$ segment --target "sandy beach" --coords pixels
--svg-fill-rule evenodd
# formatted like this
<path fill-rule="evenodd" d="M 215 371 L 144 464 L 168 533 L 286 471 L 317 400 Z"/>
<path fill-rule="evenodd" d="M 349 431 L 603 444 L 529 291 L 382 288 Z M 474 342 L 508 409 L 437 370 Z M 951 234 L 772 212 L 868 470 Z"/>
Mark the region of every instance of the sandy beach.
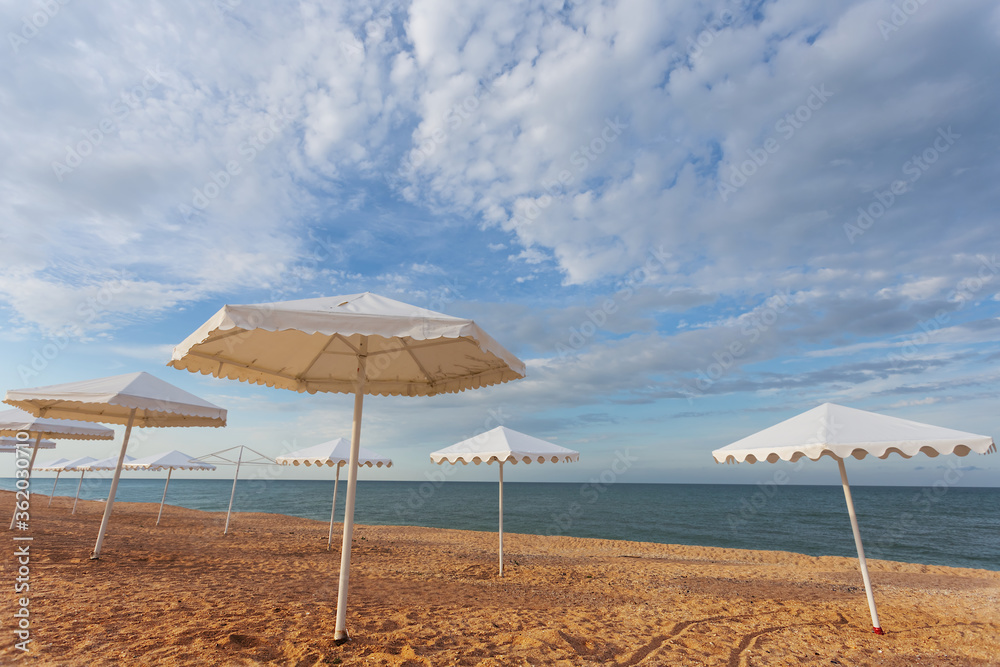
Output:
<path fill-rule="evenodd" d="M 979 665 L 1000 665 L 1000 572 L 875 561 L 869 561 L 885 637 L 873 636 L 856 560 L 846 558 L 560 537 L 507 534 L 505 577 L 497 577 L 496 534 L 411 527 L 357 526 L 355 533 L 348 625 L 353 640 L 339 647 L 333 643 L 339 550 L 326 551 L 326 523 L 269 514 L 234 514 L 228 537 L 222 535 L 225 515 L 167 506 L 160 527 L 155 526 L 157 504 L 116 504 L 101 560 L 89 561 L 104 503 L 82 501 L 74 517 L 68 512 L 72 499 L 34 496 L 31 509 L 30 584 L 31 639 L 28 655 L 16 649 L 11 627 L 19 595 L 13 593 L 17 567 L 10 546 L 3 561 L 5 638 L 0 650 L 0 664 L 85 665 L 492 665 Z M 13 505 L 12 492 L 1 492 L 0 507 Z"/>

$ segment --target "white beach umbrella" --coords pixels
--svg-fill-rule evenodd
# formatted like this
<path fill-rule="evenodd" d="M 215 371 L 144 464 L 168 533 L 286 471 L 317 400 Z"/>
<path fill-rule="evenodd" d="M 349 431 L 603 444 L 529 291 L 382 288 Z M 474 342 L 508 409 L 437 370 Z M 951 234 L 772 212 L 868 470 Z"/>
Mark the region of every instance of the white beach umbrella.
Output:
<path fill-rule="evenodd" d="M 104 535 L 109 522 L 132 427 L 205 426 L 225 427 L 226 414 L 225 410 L 145 372 L 140 372 L 98 379 L 43 387 L 8 391 L 3 401 L 41 417 L 71 419 L 127 425 L 92 558 L 99 558 Z"/>
<path fill-rule="evenodd" d="M 225 306 L 174 350 L 171 367 L 302 392 L 337 392 L 355 395 L 338 596 L 335 641 L 347 641 L 346 610 L 363 398 L 364 394 L 416 396 L 428 396 L 489 386 L 524 377 L 524 364 L 485 333 L 471 320 L 453 317 L 368 293 L 254 305 Z"/>
<path fill-rule="evenodd" d="M 883 635 L 877 613 L 856 515 L 843 459 L 850 457 L 860 460 L 870 455 L 883 460 L 893 453 L 908 459 L 921 452 L 933 458 L 944 453 L 965 456 L 972 452 L 983 454 L 994 452 L 996 448 L 992 438 L 828 403 L 824 404 L 712 452 L 718 463 L 797 461 L 804 456 L 815 461 L 826 455 L 837 461 L 859 560 L 874 632 Z"/>
<path fill-rule="evenodd" d="M 15 437 L 3 436 L 5 437 L 0 437 L 0 452 L 14 452 L 20 446 L 25 446 L 26 442 L 27 441 L 19 440 Z M 39 440 L 37 443 L 37 449 L 54 449 L 56 446 L 56 442 L 51 440 Z"/>
<path fill-rule="evenodd" d="M 192 457 L 177 450 L 170 451 L 139 458 L 123 464 L 123 470 L 168 471 L 157 519 L 156 525 L 159 525 L 172 472 L 177 470 L 211 471 L 216 470 L 216 466 L 196 460 Z"/>
<path fill-rule="evenodd" d="M 328 551 L 331 547 L 333 532 L 335 509 L 340 469 L 348 464 L 350 460 L 350 441 L 342 438 L 333 440 L 275 458 L 276 463 L 280 465 L 330 466 L 336 468 L 335 483 L 333 495 L 328 542 Z M 358 466 L 379 467 L 392 467 L 391 459 L 384 457 L 364 448 L 359 447 Z"/>
<path fill-rule="evenodd" d="M 114 430 L 100 425 L 82 423 L 71 419 L 54 419 L 35 416 L 29 412 L 17 408 L 0 411 L 0 436 L 7 436 L 35 438 L 35 445 L 26 469 L 29 480 L 36 456 L 43 438 L 82 440 L 114 440 Z M 16 510 L 10 526 L 13 530 L 17 512 Z"/>
<path fill-rule="evenodd" d="M 40 466 L 38 470 L 43 471 L 56 472 L 56 476 L 54 482 L 47 506 L 50 506 L 55 492 L 58 481 L 62 472 L 73 472 L 80 470 L 80 466 L 88 464 L 96 460 L 92 457 L 86 456 L 71 460 L 61 459 L 59 461 Z M 71 514 L 75 514 L 76 505 L 85 472 L 81 471 L 80 479 L 77 490 L 77 496 L 74 500 L 73 508 Z"/>
<path fill-rule="evenodd" d="M 62 457 L 56 459 L 39 464 L 36 468 L 37 471 L 51 471 L 55 468 L 52 467 L 67 462 L 69 459 Z"/>
<path fill-rule="evenodd" d="M 516 463 L 571 462 L 579 460 L 579 452 L 500 426 L 481 434 L 430 454 L 431 461 L 438 464 L 449 463 L 476 464 L 497 462 L 499 466 L 499 576 L 503 577 L 503 463 Z"/>

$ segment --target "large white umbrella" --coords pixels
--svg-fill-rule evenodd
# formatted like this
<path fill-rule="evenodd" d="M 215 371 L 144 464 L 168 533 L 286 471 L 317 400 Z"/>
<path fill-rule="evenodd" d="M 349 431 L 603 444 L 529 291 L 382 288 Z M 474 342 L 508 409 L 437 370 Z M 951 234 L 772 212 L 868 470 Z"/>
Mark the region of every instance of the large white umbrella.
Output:
<path fill-rule="evenodd" d="M 453 317 L 369 293 L 253 305 L 227 305 L 174 349 L 171 367 L 302 392 L 335 392 L 355 394 L 354 412 L 338 594 L 335 642 L 347 641 L 346 611 L 363 399 L 364 394 L 422 396 L 456 392 L 493 385 L 524 377 L 524 364 L 485 333 L 474 321 Z"/>
<path fill-rule="evenodd" d="M 276 463 L 280 465 L 330 466 L 336 468 L 335 482 L 328 539 L 328 551 L 331 547 L 333 532 L 335 509 L 340 469 L 348 464 L 350 460 L 350 442 L 342 437 L 334 440 L 290 453 L 276 458 Z M 391 459 L 384 457 L 364 448 L 359 447 L 358 466 L 379 467 L 392 467 Z"/>
<path fill-rule="evenodd" d="M 972 452 L 983 454 L 995 452 L 993 438 L 827 403 L 712 452 L 718 463 L 797 461 L 804 456 L 815 461 L 826 455 L 837 461 L 859 560 L 874 632 L 883 635 L 878 617 L 854 506 L 843 459 L 850 457 L 860 460 L 870 455 L 883 459 L 894 453 L 908 459 L 921 452 L 933 458 L 944 453 L 965 456 Z"/>
<path fill-rule="evenodd" d="M 56 462 L 51 463 L 39 467 L 38 470 L 43 471 L 56 472 L 56 476 L 54 482 L 47 506 L 50 506 L 53 499 L 58 481 L 62 472 L 73 472 L 80 470 L 80 466 L 88 464 L 96 460 L 92 457 L 86 456 L 70 460 L 62 459 Z M 78 484 L 77 493 L 71 514 L 75 514 L 76 504 L 85 471 L 81 470 L 80 481 Z"/>
<path fill-rule="evenodd" d="M 133 460 L 123 465 L 123 470 L 135 470 L 158 471 L 166 470 L 168 472 L 157 518 L 156 525 L 159 525 L 171 476 L 174 470 L 186 470 L 209 471 L 216 470 L 216 466 L 196 460 L 192 457 L 177 450 L 170 451 L 151 455 Z"/>
<path fill-rule="evenodd" d="M 132 427 L 205 426 L 225 427 L 226 414 L 225 410 L 145 372 L 139 372 L 98 379 L 37 388 L 8 391 L 3 401 L 41 417 L 71 419 L 127 425 L 92 558 L 99 558 L 104 535 L 109 522 Z"/>
<path fill-rule="evenodd" d="M 40 444 L 43 438 L 82 440 L 114 440 L 114 431 L 108 427 L 92 424 L 84 424 L 72 419 L 54 419 L 35 416 L 29 412 L 17 408 L 0 411 L 0 436 L 11 436 L 20 437 L 22 433 L 28 438 L 34 436 L 35 444 L 27 468 L 27 474 L 29 479 Z M 13 528 L 16 516 L 16 511 L 9 527 Z"/>
<path fill-rule="evenodd" d="M 578 461 L 580 453 L 519 432 L 500 425 L 491 430 L 430 454 L 431 461 L 439 464 L 448 463 L 477 464 L 498 462 L 499 468 L 499 576 L 503 577 L 503 464 L 507 462 L 514 464 L 518 463 L 569 462 Z"/>

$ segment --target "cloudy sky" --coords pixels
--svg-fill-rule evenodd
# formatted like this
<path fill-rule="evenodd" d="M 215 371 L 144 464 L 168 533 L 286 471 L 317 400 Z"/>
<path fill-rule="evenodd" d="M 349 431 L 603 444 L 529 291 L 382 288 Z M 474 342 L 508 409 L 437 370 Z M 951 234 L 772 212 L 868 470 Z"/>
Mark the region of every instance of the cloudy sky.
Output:
<path fill-rule="evenodd" d="M 167 369 L 170 349 L 226 303 L 254 303 L 368 291 L 473 320 L 527 363 L 528 379 L 485 390 L 424 399 L 376 398 L 367 400 L 363 444 L 396 460 L 396 467 L 362 477 L 418 480 L 436 472 L 426 454 L 500 423 L 581 451 L 580 464 L 519 469 L 508 479 L 585 481 L 609 469 L 618 455 L 635 462 L 618 481 L 751 483 L 772 480 L 776 465 L 715 466 L 709 451 L 826 401 L 995 436 L 1000 434 L 999 193 L 1000 9 L 992 0 L 811 2 L 522 1 L 302 2 L 240 0 L 152 3 L 17 0 L 0 4 L 5 41 L 0 72 L 0 388 L 31 387 L 144 370 L 229 409 L 227 429 L 157 430 L 137 439 L 135 456 L 175 447 L 196 455 L 244 444 L 273 455 L 349 434 L 352 400 L 346 395 L 300 395 Z M 1000 460 L 978 457 L 850 462 L 852 481 L 861 484 L 932 484 L 957 465 L 963 486 L 1000 486 Z M 792 483 L 839 483 L 835 465 L 827 460 L 794 470 Z M 495 470 L 461 470 L 461 479 L 494 479 Z M 68 444 L 62 454 L 83 455 L 86 445 Z"/>

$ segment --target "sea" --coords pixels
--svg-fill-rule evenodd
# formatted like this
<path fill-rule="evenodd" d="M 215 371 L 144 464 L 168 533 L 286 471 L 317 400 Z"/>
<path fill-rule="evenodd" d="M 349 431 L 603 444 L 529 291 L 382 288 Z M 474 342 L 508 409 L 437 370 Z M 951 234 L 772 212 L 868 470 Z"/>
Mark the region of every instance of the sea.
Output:
<path fill-rule="evenodd" d="M 842 487 L 838 486 L 773 485 L 542 483 L 506 482 L 504 486 L 504 532 L 581 537 L 746 549 L 787 551 L 815 556 L 857 556 Z M 867 558 L 1000 571 L 1000 488 L 968 488 L 939 485 L 931 487 L 859 486 L 851 488 Z M 498 485 L 494 482 L 358 480 L 355 522 L 372 525 L 406 525 L 496 532 L 498 525 Z M 238 529 L 238 512 L 280 513 L 329 522 L 334 482 L 262 479 L 239 479 L 233 499 L 233 528 Z M 214 512 L 227 511 L 233 487 L 232 479 L 171 479 L 166 504 Z M 160 503 L 165 479 L 128 479 L 120 480 L 117 501 Z M 79 495 L 84 499 L 106 499 L 111 484 L 108 478 L 85 478 Z M 79 477 L 71 474 L 60 479 L 54 495 L 74 497 Z M 31 485 L 35 503 L 52 492 L 52 478 L 36 478 Z M 346 479 L 338 487 L 336 521 L 342 520 Z M 14 479 L 0 479 L 0 489 L 13 490 Z"/>

